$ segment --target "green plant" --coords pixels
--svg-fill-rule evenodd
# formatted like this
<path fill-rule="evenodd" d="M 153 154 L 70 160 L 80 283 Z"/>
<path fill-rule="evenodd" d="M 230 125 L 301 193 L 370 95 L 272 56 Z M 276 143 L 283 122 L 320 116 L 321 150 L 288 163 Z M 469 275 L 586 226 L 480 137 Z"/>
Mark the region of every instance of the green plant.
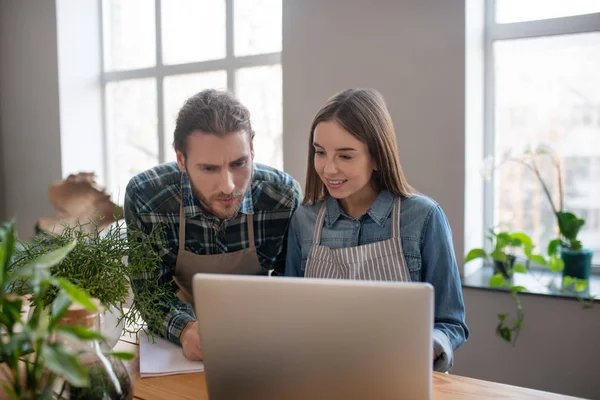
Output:
<path fill-rule="evenodd" d="M 489 282 L 490 287 L 502 287 L 507 289 L 515 299 L 516 307 L 516 317 L 513 322 L 509 324 L 509 313 L 499 314 L 496 329 L 496 334 L 506 341 L 515 345 L 521 328 L 524 324 L 524 311 L 518 293 L 528 289 L 523 286 L 513 284 L 507 280 L 514 273 L 526 273 L 529 269 L 530 261 L 544 266 L 547 262 L 543 256 L 533 253 L 534 245 L 531 238 L 523 232 L 510 233 L 505 231 L 497 233 L 491 228 L 486 238 L 491 242 L 492 251 L 488 254 L 483 248 L 472 249 L 465 258 L 465 263 L 482 258 L 489 263 L 503 266 L 503 270 L 495 267 L 495 272 Z M 525 257 L 525 264 L 516 262 L 516 249 L 522 249 Z M 510 251 L 506 252 L 508 247 Z"/>
<path fill-rule="evenodd" d="M 482 248 L 477 248 L 470 250 L 465 259 L 465 263 L 482 258 L 487 262 L 495 266 L 495 270 L 500 270 L 506 278 L 511 277 L 513 272 L 520 273 L 527 273 L 527 266 L 520 263 L 516 263 L 516 249 L 522 249 L 527 259 L 537 263 L 545 264 L 544 258 L 538 255 L 532 254 L 534 246 L 530 237 L 526 234 L 522 232 L 518 232 L 512 233 L 504 231 L 498 233 L 493 229 L 489 229 L 489 234 L 485 237 L 489 240 L 493 250 L 489 254 Z"/>
<path fill-rule="evenodd" d="M 93 297 L 98 299 L 107 308 L 111 307 L 120 311 L 119 321 L 125 320 L 125 329 L 137 334 L 142 327 L 138 324 L 143 314 L 146 318 L 146 323 L 151 324 L 154 318 L 160 318 L 156 305 L 171 293 L 163 286 L 159 284 L 158 278 L 145 280 L 147 295 L 142 298 L 136 295 L 131 306 L 128 310 L 123 307 L 128 299 L 131 278 L 137 276 L 154 276 L 153 272 L 157 268 L 160 257 L 153 243 L 157 243 L 159 231 L 155 231 L 149 235 L 130 231 L 130 239 L 124 233 L 124 221 L 120 220 L 102 230 L 90 222 L 73 226 L 65 225 L 58 234 L 40 233 L 31 241 L 20 243 L 21 249 L 16 252 L 11 268 L 17 268 L 30 262 L 43 254 L 60 248 L 75 239 L 75 244 L 70 252 L 49 270 L 54 278 L 66 278 L 75 285 L 85 290 Z M 14 292 L 22 295 L 31 293 L 30 282 L 26 279 L 20 279 L 15 282 Z M 58 288 L 51 287 L 43 294 L 42 303 L 46 307 L 52 303 L 59 292 Z"/>
<path fill-rule="evenodd" d="M 82 366 L 75 354 L 54 340 L 55 333 L 70 335 L 80 340 L 103 340 L 102 336 L 95 332 L 84 327 L 59 324 L 72 302 L 80 304 L 91 311 L 96 308 L 87 293 L 66 279 L 53 277 L 49 270 L 63 261 L 78 244 L 75 240 L 43 254 L 27 263 L 22 264 L 14 268 L 10 268 L 17 241 L 13 223 L 3 223 L 0 232 L 0 332 L 2 336 L 0 343 L 0 358 L 4 364 L 0 370 L 3 375 L 2 388 L 11 399 L 53 399 L 57 396 L 53 391 L 53 386 L 59 379 L 74 386 L 84 387 L 90 384 L 88 370 Z M 22 313 L 24 298 L 13 292 L 15 283 L 27 279 L 32 295 L 30 304 L 34 311 L 29 318 L 23 318 Z M 42 300 L 51 289 L 58 293 L 47 307 L 43 307 Z M 114 358 L 132 359 L 132 353 L 110 353 Z"/>

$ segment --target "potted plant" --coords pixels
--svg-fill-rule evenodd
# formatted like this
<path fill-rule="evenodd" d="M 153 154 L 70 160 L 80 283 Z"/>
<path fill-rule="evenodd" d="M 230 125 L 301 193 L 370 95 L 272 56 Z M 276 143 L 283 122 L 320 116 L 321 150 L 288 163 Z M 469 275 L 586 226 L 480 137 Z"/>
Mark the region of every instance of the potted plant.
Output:
<path fill-rule="evenodd" d="M 516 318 L 510 324 L 509 313 L 498 314 L 497 335 L 508 342 L 516 343 L 520 330 L 524 324 L 524 311 L 518 293 L 527 290 L 524 286 L 512 284 L 513 273 L 527 273 L 531 262 L 546 266 L 546 260 L 540 254 L 533 254 L 534 245 L 530 237 L 522 232 L 502 232 L 496 233 L 494 229 L 490 229 L 487 238 L 491 243 L 492 250 L 489 254 L 483 248 L 477 248 L 470 250 L 465 259 L 465 263 L 478 259 L 483 259 L 494 267 L 494 273 L 489 282 L 490 287 L 502 287 L 507 289 L 515 299 L 516 307 Z M 516 249 L 522 249 L 525 259 L 525 264 L 517 261 Z"/>
<path fill-rule="evenodd" d="M 557 222 L 559 237 L 551 241 L 548 246 L 549 266 L 551 270 L 557 272 L 562 271 L 563 277 L 568 281 L 575 279 L 588 281 L 590 274 L 593 251 L 584 247 L 578 239 L 578 235 L 581 228 L 585 223 L 584 219 L 580 218 L 573 213 L 565 210 L 564 205 L 564 195 L 561 166 L 557 156 L 552 149 L 547 146 L 540 145 L 534 150 L 528 147 L 521 156 L 513 156 L 507 155 L 498 165 L 494 165 L 494 157 L 489 157 L 484 163 L 484 177 L 489 177 L 494 169 L 506 162 L 517 162 L 529 169 L 533 173 L 540 183 L 546 198 L 550 205 Z M 556 170 L 557 182 L 559 196 L 557 205 L 555 202 L 547 184 L 542 175 L 536 159 L 542 156 L 548 157 Z"/>
<path fill-rule="evenodd" d="M 482 248 L 477 248 L 470 250 L 465 259 L 465 263 L 481 258 L 493 266 L 494 274 L 500 274 L 507 279 L 511 279 L 513 272 L 524 273 L 527 271 L 527 267 L 520 263 L 516 263 L 516 250 L 521 248 L 527 258 L 527 262 L 531 261 L 546 264 L 542 256 L 531 254 L 534 247 L 531 238 L 526 234 L 522 232 L 518 232 L 512 233 L 504 231 L 496 233 L 495 229 L 489 229 L 489 234 L 485 237 L 490 241 L 492 250 L 489 254 Z"/>
<path fill-rule="evenodd" d="M 20 242 L 20 249 L 16 251 L 10 269 L 17 269 L 31 262 L 42 255 L 61 248 L 75 239 L 73 247 L 61 260 L 48 269 L 53 278 L 67 279 L 100 301 L 106 311 L 103 315 L 101 331 L 107 338 L 107 343 L 110 348 L 117 343 L 125 327 L 135 327 L 131 330 L 136 334 L 141 328 L 138 324 L 142 310 L 146 316 L 157 314 L 155 305 L 168 295 L 166 288 L 158 282 L 158 278 L 148 279 L 146 284 L 150 286 L 149 296 L 134 299 L 129 308 L 124 307 L 130 300 L 130 282 L 132 277 L 139 275 L 152 277 L 160 259 L 153 244 L 157 237 L 158 232 L 151 235 L 143 235 L 144 240 L 136 240 L 136 232 L 130 232 L 129 237 L 125 234 L 124 221 L 120 220 L 102 229 L 93 223 L 63 226 L 56 234 L 45 232 L 41 232 L 30 241 Z M 23 295 L 31 293 L 32 289 L 30 280 L 20 277 L 14 284 L 14 292 Z M 46 309 L 52 304 L 59 292 L 60 288 L 50 287 L 41 299 L 41 303 Z"/>
<path fill-rule="evenodd" d="M 80 341 L 99 340 L 103 337 L 96 332 L 82 326 L 60 324 L 72 303 L 76 303 L 89 310 L 97 309 L 88 294 L 66 279 L 53 277 L 48 270 L 61 262 L 77 245 L 76 241 L 72 241 L 49 252 L 42 254 L 29 263 L 20 265 L 16 268 L 10 268 L 17 241 L 13 222 L 0 226 L 0 331 L 2 337 L 0 341 L 0 381 L 3 392 L 13 399 L 21 399 L 26 400 L 63 398 L 54 391 L 57 384 L 85 387 L 90 385 L 89 371 L 83 365 L 75 352 L 55 340 L 57 334 L 66 334 Z M 29 282 L 32 296 L 30 300 L 35 309 L 30 318 L 23 318 L 22 311 L 25 298 L 13 293 L 14 283 L 25 278 Z M 57 291 L 58 295 L 46 307 L 42 307 L 42 302 L 50 290 Z M 111 357 L 127 359 L 131 359 L 133 354 L 107 352 Z"/>

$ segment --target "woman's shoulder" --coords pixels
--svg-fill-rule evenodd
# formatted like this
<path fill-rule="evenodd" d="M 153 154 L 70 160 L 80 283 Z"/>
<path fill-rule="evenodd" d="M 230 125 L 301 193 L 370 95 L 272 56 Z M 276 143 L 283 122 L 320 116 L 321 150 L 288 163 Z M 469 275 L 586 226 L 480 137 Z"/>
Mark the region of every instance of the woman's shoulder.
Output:
<path fill-rule="evenodd" d="M 422 213 L 427 214 L 440 205 L 437 202 L 431 198 L 425 195 L 419 194 L 414 194 L 409 197 L 402 197 L 401 206 L 403 211 L 408 211 L 413 212 L 416 214 L 420 214 Z"/>

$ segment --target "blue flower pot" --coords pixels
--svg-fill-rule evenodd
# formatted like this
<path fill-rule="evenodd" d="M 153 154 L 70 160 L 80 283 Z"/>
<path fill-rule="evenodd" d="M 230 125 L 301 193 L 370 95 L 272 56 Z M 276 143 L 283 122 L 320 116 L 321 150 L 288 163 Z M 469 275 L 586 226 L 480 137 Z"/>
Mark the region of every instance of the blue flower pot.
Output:
<path fill-rule="evenodd" d="M 587 280 L 589 279 L 591 271 L 591 264 L 593 253 L 594 252 L 590 249 L 573 250 L 565 248 L 561 248 L 560 252 L 561 254 L 561 258 L 564 263 L 563 276 L 569 276 L 575 278 Z"/>

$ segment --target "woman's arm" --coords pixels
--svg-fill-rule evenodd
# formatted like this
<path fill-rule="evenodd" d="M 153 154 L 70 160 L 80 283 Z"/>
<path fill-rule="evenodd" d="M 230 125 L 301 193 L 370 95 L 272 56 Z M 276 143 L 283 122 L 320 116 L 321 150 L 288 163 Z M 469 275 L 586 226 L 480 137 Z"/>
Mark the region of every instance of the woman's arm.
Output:
<path fill-rule="evenodd" d="M 435 292 L 434 347 L 434 353 L 437 358 L 434 364 L 434 370 L 445 372 L 451 368 L 454 361 L 453 352 L 465 342 L 470 334 L 465 322 L 465 313 L 461 283 L 453 247 L 451 227 L 441 207 L 437 204 L 431 210 L 424 226 L 421 242 L 422 266 L 422 280 L 433 285 Z"/>
<path fill-rule="evenodd" d="M 292 277 L 304 277 L 304 271 L 301 270 L 302 260 L 302 255 L 300 241 L 297 232 L 297 210 L 292 219 L 288 231 L 286 260 L 285 271 L 285 276 Z"/>

